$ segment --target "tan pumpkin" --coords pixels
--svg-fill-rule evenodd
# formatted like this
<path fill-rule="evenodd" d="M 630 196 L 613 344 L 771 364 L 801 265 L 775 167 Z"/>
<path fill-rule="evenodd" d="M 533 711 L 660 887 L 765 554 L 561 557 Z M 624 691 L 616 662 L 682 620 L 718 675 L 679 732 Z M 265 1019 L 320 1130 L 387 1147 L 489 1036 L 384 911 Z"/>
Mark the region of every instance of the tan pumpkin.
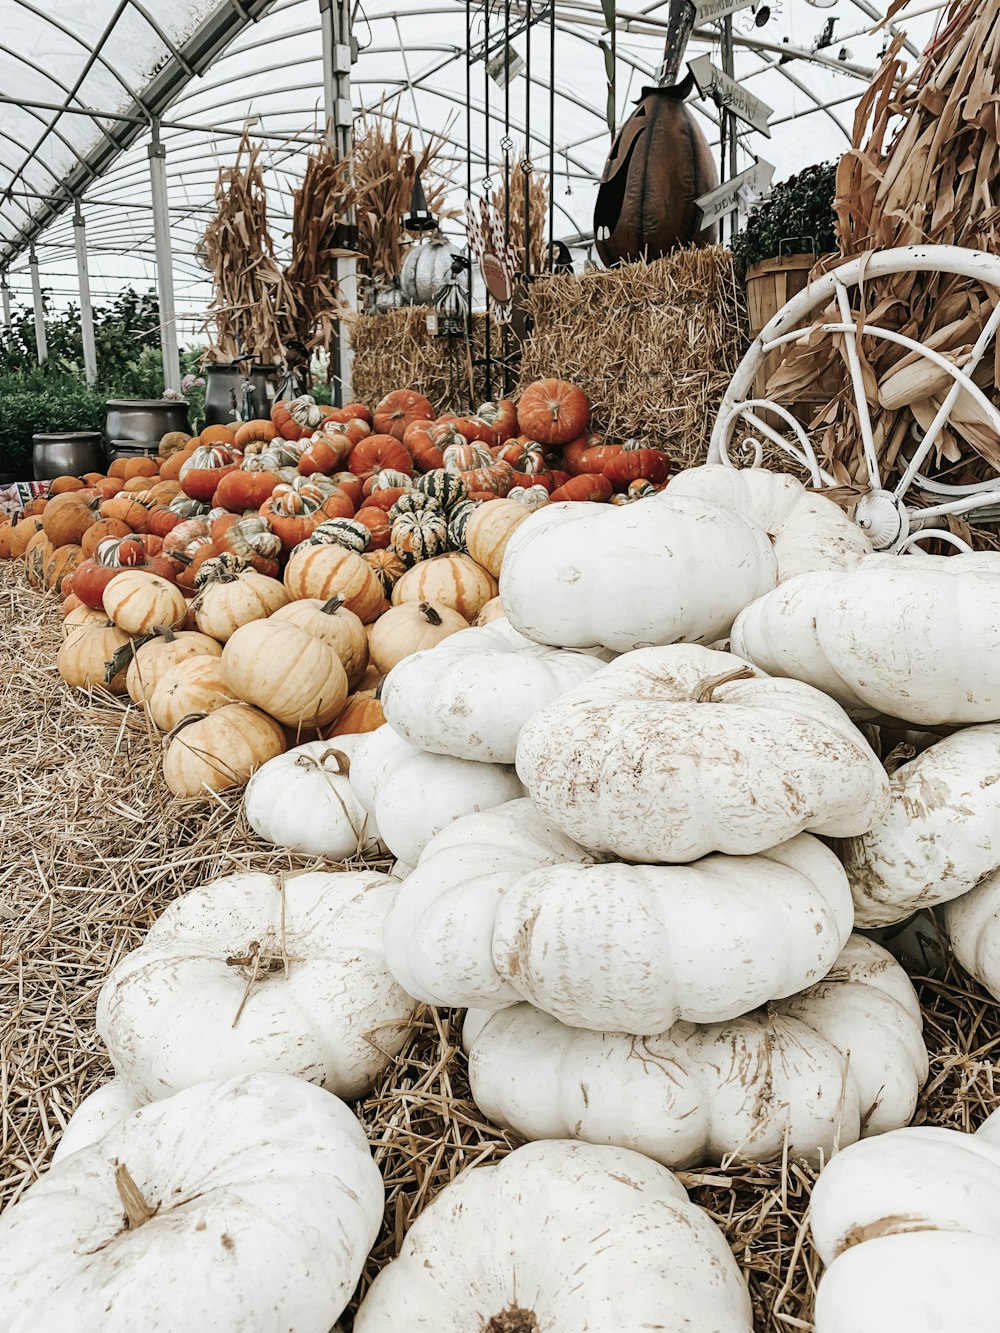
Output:
<path fill-rule="evenodd" d="M 25 550 L 25 572 L 29 585 L 36 590 L 43 590 L 45 586 L 45 575 L 46 565 L 57 549 L 48 539 L 41 530 L 30 538 Z"/>
<path fill-rule="evenodd" d="M 496 620 L 505 617 L 505 612 L 500 597 L 496 596 L 483 606 L 473 622 L 474 627 L 481 627 L 489 624 Z"/>
<path fill-rule="evenodd" d="M 72 574 L 83 559 L 81 546 L 69 544 L 54 548 L 45 560 L 42 575 L 44 588 L 51 590 L 58 589 L 63 578 Z"/>
<path fill-rule="evenodd" d="M 137 648 L 126 674 L 127 692 L 134 703 L 148 703 L 159 679 L 179 663 L 189 658 L 200 656 L 220 658 L 222 649 L 216 640 L 201 632 L 169 632 L 157 635 Z"/>
<path fill-rule="evenodd" d="M 166 784 L 173 795 L 188 798 L 245 784 L 254 771 L 270 759 L 284 752 L 287 744 L 282 729 L 270 716 L 243 703 L 232 703 L 224 706 L 179 728 L 170 740 L 165 753 L 163 771 Z"/>
<path fill-rule="evenodd" d="M 480 505 L 469 517 L 465 530 L 465 541 L 470 556 L 496 579 L 499 578 L 503 555 L 509 540 L 516 528 L 530 516 L 530 511 L 516 500 L 501 499 Z"/>
<path fill-rule="evenodd" d="M 371 628 L 369 635 L 369 649 L 372 662 L 384 675 L 406 657 L 420 651 L 434 647 L 445 638 L 469 626 L 465 618 L 451 608 L 440 604 L 421 602 L 404 604 L 390 608 Z"/>
<path fill-rule="evenodd" d="M 373 691 L 364 691 L 350 696 L 342 713 L 332 725 L 323 729 L 323 738 L 328 739 L 338 736 L 362 734 L 376 730 L 386 722 L 381 703 Z"/>
<path fill-rule="evenodd" d="M 498 595 L 498 586 L 494 577 L 469 556 L 454 552 L 420 562 L 405 573 L 394 586 L 391 600 L 393 605 L 425 601 L 450 607 L 469 621 L 473 620 L 486 603 Z"/>
<path fill-rule="evenodd" d="M 226 683 L 220 656 L 196 655 L 175 663 L 160 675 L 148 698 L 148 710 L 153 723 L 161 732 L 170 732 L 185 718 L 196 715 L 206 715 L 228 704 L 239 702 Z"/>
<path fill-rule="evenodd" d="M 9 546 L 11 558 L 18 558 L 23 556 L 29 541 L 39 532 L 43 530 L 42 519 L 39 515 L 24 518 L 13 524 L 6 536 L 6 542 Z"/>
<path fill-rule="evenodd" d="M 85 605 L 81 605 L 73 609 L 65 616 L 62 627 L 62 638 L 66 639 L 79 629 L 85 626 L 92 627 L 99 625 L 106 627 L 112 625 L 103 611 L 95 610 Z"/>
<path fill-rule="evenodd" d="M 225 643 L 239 627 L 252 621 L 265 619 L 289 603 L 289 595 L 281 581 L 248 569 L 236 574 L 214 579 L 198 595 L 195 612 L 199 629 L 220 642 Z"/>
<path fill-rule="evenodd" d="M 70 634 L 62 643 L 57 654 L 56 663 L 59 674 L 67 684 L 81 688 L 101 688 L 116 694 L 123 694 L 126 690 L 125 669 L 120 670 L 109 683 L 105 677 L 108 666 L 117 651 L 130 642 L 128 634 L 105 620 L 103 624 L 83 625 Z"/>
<path fill-rule="evenodd" d="M 368 667 L 368 639 L 363 622 L 344 605 L 341 598 L 335 597 L 324 602 L 311 598 L 292 601 L 275 612 L 272 619 L 297 625 L 324 642 L 336 653 L 345 670 L 349 689 L 356 690 Z"/>
<path fill-rule="evenodd" d="M 376 694 L 384 678 L 383 674 L 369 661 L 369 665 L 357 688 L 356 693 L 365 693 Z"/>
<path fill-rule="evenodd" d="M 110 581 L 103 594 L 103 608 L 115 625 L 130 635 L 144 635 L 159 627 L 179 627 L 187 615 L 187 605 L 182 592 L 176 585 L 158 575 L 136 569 L 127 569 Z"/>
<path fill-rule="evenodd" d="M 97 521 L 98 514 L 87 499 L 81 499 L 76 492 L 67 492 L 55 497 L 48 502 L 42 515 L 42 524 L 47 536 L 54 546 L 73 544 L 79 545 L 84 534 L 93 523 Z"/>
<path fill-rule="evenodd" d="M 322 726 L 334 720 L 343 709 L 348 693 L 347 678 L 339 657 L 327 644 L 298 626 L 273 618 L 253 621 L 237 629 L 226 643 L 222 656 L 225 679 L 230 689 L 241 699 L 262 709 L 287 726 Z"/>
<path fill-rule="evenodd" d="M 375 620 L 387 606 L 382 586 L 373 568 L 358 554 L 338 545 L 304 545 L 293 553 L 285 570 L 284 581 L 290 596 L 295 599 L 312 598 L 325 602 L 334 596 L 341 596 L 345 606 L 367 624 Z"/>

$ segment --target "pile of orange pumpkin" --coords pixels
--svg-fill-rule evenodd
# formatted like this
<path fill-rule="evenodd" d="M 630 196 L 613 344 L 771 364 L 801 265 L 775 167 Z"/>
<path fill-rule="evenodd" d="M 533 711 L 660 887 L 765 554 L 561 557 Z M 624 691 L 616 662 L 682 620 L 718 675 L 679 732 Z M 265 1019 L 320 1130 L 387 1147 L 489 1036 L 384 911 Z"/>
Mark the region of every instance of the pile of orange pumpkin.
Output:
<path fill-rule="evenodd" d="M 60 593 L 66 624 L 58 670 L 73 686 L 107 688 L 145 704 L 163 731 L 194 715 L 203 729 L 178 732 L 191 772 L 166 757 L 168 784 L 181 795 L 235 784 L 278 749 L 307 737 L 371 729 L 383 720 L 374 692 L 380 678 L 403 657 L 494 613 L 502 553 L 513 530 L 542 504 L 567 500 L 627 503 L 665 485 L 671 464 L 660 449 L 613 443 L 587 433 L 590 407 L 582 390 L 564 381 L 546 378 L 529 387 L 519 400 L 484 404 L 475 416 L 436 415 L 428 399 L 411 389 L 391 392 L 372 410 L 358 403 L 335 409 L 304 398 L 275 404 L 270 419 L 207 428 L 197 437 L 165 436 L 159 457 L 116 461 L 107 473 L 58 478 L 16 523 L 0 526 L 0 558 L 23 557 L 31 585 Z M 318 662 L 315 691 L 280 700 L 284 674 L 302 678 L 301 657 L 310 634 L 329 648 L 345 681 L 333 694 Z M 236 667 L 234 647 L 250 648 L 250 666 Z M 157 707 L 152 697 L 163 676 L 171 686 Z M 218 752 L 220 763 L 195 763 L 191 756 Z M 268 678 L 247 686 L 247 672 Z"/>

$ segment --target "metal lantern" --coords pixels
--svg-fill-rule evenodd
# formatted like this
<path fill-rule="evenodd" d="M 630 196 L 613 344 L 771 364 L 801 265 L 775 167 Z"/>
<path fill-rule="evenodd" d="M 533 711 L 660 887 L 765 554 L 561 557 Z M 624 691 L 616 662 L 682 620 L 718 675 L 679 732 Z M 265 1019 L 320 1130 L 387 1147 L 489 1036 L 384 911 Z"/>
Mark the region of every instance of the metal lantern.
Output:
<path fill-rule="evenodd" d="M 431 305 L 440 291 L 452 274 L 452 262 L 460 252 L 443 237 L 439 235 L 411 246 L 405 257 L 399 279 L 402 292 L 406 301 L 415 305 Z"/>

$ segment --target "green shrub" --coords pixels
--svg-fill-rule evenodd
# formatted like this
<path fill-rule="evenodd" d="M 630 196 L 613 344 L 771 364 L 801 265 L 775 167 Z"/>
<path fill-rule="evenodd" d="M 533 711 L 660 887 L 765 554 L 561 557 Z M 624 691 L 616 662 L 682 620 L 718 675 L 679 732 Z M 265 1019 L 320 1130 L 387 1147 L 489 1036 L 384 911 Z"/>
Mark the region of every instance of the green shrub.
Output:
<path fill-rule="evenodd" d="M 817 255 L 837 249 L 834 208 L 836 163 L 826 163 L 810 167 L 774 187 L 770 197 L 750 214 L 745 229 L 732 239 L 731 247 L 739 268 L 743 272 L 755 264 L 785 253 L 804 253 L 811 250 Z"/>

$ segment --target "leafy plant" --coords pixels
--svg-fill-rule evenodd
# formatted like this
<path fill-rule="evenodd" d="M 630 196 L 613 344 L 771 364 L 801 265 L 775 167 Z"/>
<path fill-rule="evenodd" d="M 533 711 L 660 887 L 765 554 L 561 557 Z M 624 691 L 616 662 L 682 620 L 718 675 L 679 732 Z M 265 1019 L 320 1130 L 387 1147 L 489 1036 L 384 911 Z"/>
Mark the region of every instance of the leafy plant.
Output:
<path fill-rule="evenodd" d="M 732 239 L 731 248 L 739 268 L 744 271 L 755 264 L 785 253 L 803 253 L 811 250 L 817 255 L 836 249 L 834 206 L 836 163 L 824 163 L 807 168 L 774 187 L 769 199 L 751 213 L 744 230 Z"/>

